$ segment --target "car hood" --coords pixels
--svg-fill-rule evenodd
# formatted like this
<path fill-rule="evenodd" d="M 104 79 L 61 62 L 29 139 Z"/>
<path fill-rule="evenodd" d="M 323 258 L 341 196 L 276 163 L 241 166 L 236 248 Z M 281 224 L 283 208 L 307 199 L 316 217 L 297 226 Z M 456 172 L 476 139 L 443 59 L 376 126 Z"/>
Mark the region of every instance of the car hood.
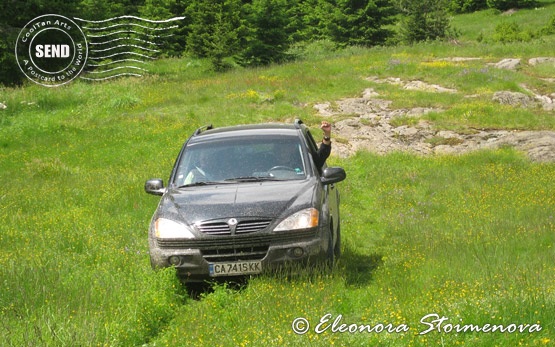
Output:
<path fill-rule="evenodd" d="M 275 219 L 289 214 L 312 205 L 316 180 L 309 179 L 301 181 L 262 182 L 214 185 L 170 190 L 167 194 L 167 200 L 165 204 L 168 212 L 174 215 L 178 214 L 182 221 L 189 224 L 210 220 L 225 218 L 250 217 L 265 217 Z"/>

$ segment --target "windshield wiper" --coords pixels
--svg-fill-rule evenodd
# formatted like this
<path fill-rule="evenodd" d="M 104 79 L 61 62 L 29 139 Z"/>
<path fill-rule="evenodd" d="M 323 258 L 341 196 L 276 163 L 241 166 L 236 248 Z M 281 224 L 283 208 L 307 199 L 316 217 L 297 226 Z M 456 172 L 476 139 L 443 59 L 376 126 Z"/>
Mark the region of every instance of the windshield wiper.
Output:
<path fill-rule="evenodd" d="M 225 184 L 229 182 L 217 181 L 200 181 L 198 182 L 190 183 L 182 185 L 177 187 L 178 189 L 182 188 L 200 186 L 210 185 Z"/>
<path fill-rule="evenodd" d="M 273 177 L 247 176 L 242 176 L 238 177 L 225 179 L 225 181 L 244 182 L 252 182 L 271 181 L 277 181 L 281 180 L 274 177 Z"/>

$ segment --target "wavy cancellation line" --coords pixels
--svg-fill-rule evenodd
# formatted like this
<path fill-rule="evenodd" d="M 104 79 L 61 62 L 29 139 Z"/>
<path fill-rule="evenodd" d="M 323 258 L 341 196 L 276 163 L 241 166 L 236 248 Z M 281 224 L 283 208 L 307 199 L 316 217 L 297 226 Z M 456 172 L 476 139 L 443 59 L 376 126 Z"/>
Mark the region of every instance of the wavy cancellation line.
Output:
<path fill-rule="evenodd" d="M 137 49 L 146 51 L 151 52 L 156 52 L 154 53 L 160 52 L 160 50 L 154 49 L 149 48 L 137 45 L 129 44 L 125 44 L 123 45 L 119 45 L 103 49 L 91 49 L 90 48 L 89 53 L 97 53 L 111 51 L 116 50 L 122 48 L 130 49 L 131 48 L 137 48 Z"/>
<path fill-rule="evenodd" d="M 158 35 L 142 32 L 131 30 L 120 30 L 122 31 L 118 31 L 100 35 L 94 35 L 90 34 L 86 36 L 89 38 L 101 38 L 122 34 L 135 34 L 152 38 L 163 38 L 171 36 L 173 36 L 172 34 L 164 35 Z"/>
<path fill-rule="evenodd" d="M 169 19 L 161 20 L 152 20 L 139 17 L 130 15 L 123 15 L 125 16 L 114 17 L 103 20 L 93 21 L 95 20 L 87 20 L 79 18 L 73 18 L 76 20 L 89 23 L 105 23 L 111 21 L 122 19 L 133 19 L 151 23 L 166 23 L 181 20 L 185 18 L 186 17 L 174 17 Z"/>
<path fill-rule="evenodd" d="M 87 38 L 89 46 L 89 57 L 86 66 L 86 76 L 79 77 L 86 80 L 100 81 L 125 76 L 142 77 L 142 73 L 149 72 L 143 66 L 149 61 L 155 60 L 160 51 L 161 43 L 153 42 L 157 39 L 164 39 L 173 36 L 172 31 L 180 26 L 171 23 L 184 19 L 186 17 L 175 17 L 163 20 L 152 20 L 139 17 L 126 15 L 102 20 L 87 20 L 80 18 L 73 18 L 85 24 L 82 28 Z M 92 75 L 101 75 L 97 77 Z"/>
<path fill-rule="evenodd" d="M 141 60 L 129 58 L 125 58 L 127 59 L 122 59 L 110 61 L 108 62 L 95 64 L 91 63 L 88 64 L 88 66 L 95 67 L 102 67 L 125 62 L 132 62 L 142 64 L 147 64 L 146 62 Z"/>
<path fill-rule="evenodd" d="M 160 31 L 174 29 L 180 26 L 175 25 L 169 27 L 155 28 L 150 27 L 135 23 L 123 23 L 119 24 L 115 24 L 110 26 L 96 28 L 98 27 L 93 27 L 85 26 L 81 28 L 93 31 L 100 31 L 123 27 L 133 26 L 141 28 L 146 29 L 157 31 Z"/>
<path fill-rule="evenodd" d="M 89 57 L 90 60 L 102 60 L 124 55 L 124 56 L 131 55 L 144 58 L 153 60 L 157 58 L 151 56 L 131 51 L 127 51 L 125 52 L 120 52 L 108 55 L 97 57 Z M 89 66 L 89 63 L 87 63 L 87 66 Z"/>
<path fill-rule="evenodd" d="M 123 37 L 121 38 L 117 38 L 110 40 L 102 42 L 90 42 L 89 45 L 94 45 L 92 46 L 99 45 L 97 46 L 109 44 L 114 42 L 123 41 L 133 41 L 142 42 L 149 45 L 154 46 L 158 46 L 161 44 L 150 41 L 144 40 L 134 37 Z"/>

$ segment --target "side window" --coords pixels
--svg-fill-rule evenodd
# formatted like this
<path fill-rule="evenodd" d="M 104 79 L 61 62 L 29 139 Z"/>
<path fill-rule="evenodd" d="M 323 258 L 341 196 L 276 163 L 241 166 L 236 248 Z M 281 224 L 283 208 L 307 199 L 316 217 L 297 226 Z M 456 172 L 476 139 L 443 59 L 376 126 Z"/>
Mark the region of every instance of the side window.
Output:
<path fill-rule="evenodd" d="M 315 141 L 312 135 L 308 129 L 306 132 L 307 136 L 307 140 L 309 147 L 311 153 L 316 153 L 318 149 Z"/>
<path fill-rule="evenodd" d="M 318 167 L 318 165 L 316 165 L 315 156 L 316 156 L 318 151 L 318 147 L 312 135 L 308 129 L 306 131 L 306 136 L 305 136 L 309 149 L 312 161 L 312 162 L 316 167 L 319 173 L 322 174 L 322 168 Z"/>

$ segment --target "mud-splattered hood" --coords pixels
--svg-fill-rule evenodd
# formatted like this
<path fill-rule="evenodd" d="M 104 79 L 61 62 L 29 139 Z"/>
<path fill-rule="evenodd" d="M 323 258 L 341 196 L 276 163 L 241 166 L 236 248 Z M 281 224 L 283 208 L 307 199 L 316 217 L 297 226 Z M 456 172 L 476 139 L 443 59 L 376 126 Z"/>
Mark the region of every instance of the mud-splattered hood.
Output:
<path fill-rule="evenodd" d="M 301 209 L 312 206 L 317 185 L 313 179 L 298 181 L 268 182 L 245 182 L 234 184 L 211 185 L 191 188 L 185 188 L 169 190 L 162 199 L 159 217 L 164 217 L 176 220 L 189 225 L 210 220 L 226 218 L 242 218 L 247 217 L 281 219 Z"/>

